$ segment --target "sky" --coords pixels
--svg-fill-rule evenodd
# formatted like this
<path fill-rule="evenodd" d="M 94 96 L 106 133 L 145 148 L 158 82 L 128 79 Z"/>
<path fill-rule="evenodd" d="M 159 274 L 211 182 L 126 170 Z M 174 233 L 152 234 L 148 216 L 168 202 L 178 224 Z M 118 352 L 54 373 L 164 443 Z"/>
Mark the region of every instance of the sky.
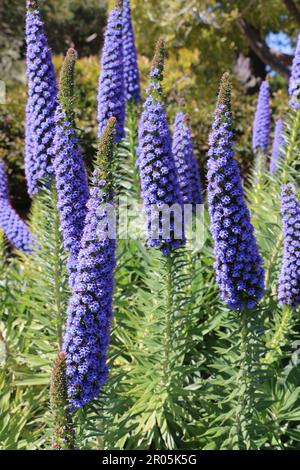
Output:
<path fill-rule="evenodd" d="M 289 54 L 293 54 L 294 49 L 291 43 L 290 37 L 283 32 L 275 33 L 273 33 L 272 32 L 267 35 L 266 39 L 268 46 L 278 50 L 283 53 Z"/>

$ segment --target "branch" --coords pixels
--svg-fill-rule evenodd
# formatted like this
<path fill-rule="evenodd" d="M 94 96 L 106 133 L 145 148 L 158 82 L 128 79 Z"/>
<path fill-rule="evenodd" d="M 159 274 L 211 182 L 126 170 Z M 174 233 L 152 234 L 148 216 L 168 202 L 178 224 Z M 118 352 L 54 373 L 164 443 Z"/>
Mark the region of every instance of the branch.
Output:
<path fill-rule="evenodd" d="M 297 6 L 294 2 L 294 0 L 283 0 L 283 2 L 286 6 L 289 12 L 294 18 L 296 21 L 299 26 L 300 24 L 300 12 Z"/>
<path fill-rule="evenodd" d="M 265 40 L 260 37 L 259 33 L 255 30 L 253 26 L 248 23 L 244 18 L 240 17 L 237 20 L 237 24 L 239 29 L 246 38 L 251 48 L 262 61 L 264 63 L 269 66 L 287 80 L 289 79 L 290 73 L 288 68 L 286 64 L 289 56 L 269 48 Z"/>

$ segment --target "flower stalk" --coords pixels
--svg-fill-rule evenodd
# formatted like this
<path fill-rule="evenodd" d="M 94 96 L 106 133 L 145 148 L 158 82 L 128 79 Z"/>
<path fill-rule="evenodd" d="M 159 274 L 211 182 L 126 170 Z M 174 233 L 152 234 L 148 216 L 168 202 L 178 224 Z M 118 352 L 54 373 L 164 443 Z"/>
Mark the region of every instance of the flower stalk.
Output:
<path fill-rule="evenodd" d="M 163 254 L 167 255 L 171 249 L 179 247 L 185 240 L 183 230 L 181 230 L 181 239 L 177 239 L 175 235 L 175 217 L 182 213 L 182 200 L 174 158 L 172 152 L 170 131 L 166 113 L 162 101 L 162 86 L 165 52 L 164 42 L 161 38 L 157 43 L 150 75 L 150 85 L 148 91 L 148 98 L 144 104 L 142 116 L 139 125 L 139 136 L 138 159 L 137 164 L 140 172 L 141 190 L 144 209 L 147 217 L 148 235 L 148 246 L 161 248 Z M 166 236 L 164 232 L 162 208 L 173 209 L 172 219 L 168 227 L 170 233 Z"/>
<path fill-rule="evenodd" d="M 75 432 L 72 424 L 72 420 L 68 409 L 66 379 L 66 356 L 64 352 L 59 352 L 54 362 L 52 371 L 50 387 L 50 402 L 54 425 L 54 429 L 53 442 L 52 446 L 53 450 L 74 450 L 76 442 Z"/>
<path fill-rule="evenodd" d="M 52 163 L 54 155 L 53 143 L 55 132 L 55 114 L 57 103 L 57 86 L 55 72 L 52 60 L 52 53 L 47 40 L 44 30 L 44 25 L 41 19 L 38 7 L 38 1 L 31 0 L 27 0 L 26 31 L 26 47 L 28 92 L 28 96 L 26 108 L 26 132 L 25 155 L 25 172 L 30 196 L 36 194 L 44 181 L 51 181 L 53 174 L 53 168 Z"/>
<path fill-rule="evenodd" d="M 216 278 L 219 286 L 221 298 L 232 310 L 249 309 L 254 307 L 262 297 L 264 292 L 264 270 L 254 234 L 254 230 L 250 220 L 250 214 L 245 202 L 243 189 L 238 165 L 234 158 L 233 141 L 233 133 L 231 113 L 231 86 L 229 74 L 224 74 L 221 83 L 219 96 L 215 114 L 215 118 L 209 140 L 208 181 L 208 193 L 209 211 L 211 222 L 211 230 L 214 241 L 215 264 Z"/>
<path fill-rule="evenodd" d="M 272 364 L 277 361 L 280 356 L 281 348 L 284 343 L 290 329 L 291 324 L 293 317 L 293 310 L 290 306 L 286 305 L 282 307 L 282 314 L 279 322 L 274 329 L 274 333 L 271 339 L 266 344 L 268 351 L 265 357 L 261 362 L 266 365 L 268 364 Z"/>
<path fill-rule="evenodd" d="M 56 130 L 54 142 L 55 156 L 53 163 L 56 179 L 57 201 L 57 205 L 60 216 L 60 221 L 63 235 L 64 247 L 68 255 L 67 264 L 69 275 L 71 289 L 75 279 L 77 266 L 77 259 L 80 247 L 80 242 L 83 230 L 86 213 L 86 204 L 88 197 L 88 186 L 82 153 L 76 133 L 76 129 L 74 109 L 74 78 L 77 55 L 75 49 L 69 49 L 64 62 L 61 73 L 59 101 L 55 116 L 56 124 Z"/>
<path fill-rule="evenodd" d="M 114 184 L 115 180 L 114 161 L 114 146 L 116 122 L 116 118 L 110 118 L 100 142 L 87 208 L 87 214 L 78 257 L 76 274 L 69 304 L 67 325 L 63 348 L 66 354 L 67 370 L 67 388 L 69 405 L 71 410 L 83 407 L 97 396 L 108 377 L 107 355 L 110 333 L 110 326 L 113 314 L 112 305 L 114 286 L 114 279 L 116 236 L 114 232 Z"/>
<path fill-rule="evenodd" d="M 107 27 L 105 34 L 101 62 L 101 70 L 99 79 L 98 96 L 98 137 L 101 138 L 109 119 L 114 116 L 117 120 L 115 138 L 116 143 L 120 142 L 124 135 L 125 109 L 124 70 L 123 43 L 123 1 L 117 0 L 115 6 L 109 15 Z"/>

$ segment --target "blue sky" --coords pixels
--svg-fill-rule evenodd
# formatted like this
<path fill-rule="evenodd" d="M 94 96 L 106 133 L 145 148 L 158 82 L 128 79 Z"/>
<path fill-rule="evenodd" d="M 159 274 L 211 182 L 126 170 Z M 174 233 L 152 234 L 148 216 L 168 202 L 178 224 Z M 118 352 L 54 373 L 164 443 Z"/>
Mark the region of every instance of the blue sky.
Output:
<path fill-rule="evenodd" d="M 293 54 L 294 49 L 291 43 L 290 37 L 283 32 L 275 33 L 273 33 L 272 32 L 267 35 L 266 39 L 268 46 L 278 50 L 281 52 L 289 54 Z"/>

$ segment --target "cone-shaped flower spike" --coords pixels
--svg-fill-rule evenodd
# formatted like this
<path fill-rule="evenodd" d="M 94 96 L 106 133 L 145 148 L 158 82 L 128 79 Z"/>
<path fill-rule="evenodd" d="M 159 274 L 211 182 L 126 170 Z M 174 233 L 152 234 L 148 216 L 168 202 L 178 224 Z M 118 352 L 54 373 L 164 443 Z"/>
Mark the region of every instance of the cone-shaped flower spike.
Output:
<path fill-rule="evenodd" d="M 199 169 L 195 157 L 190 124 L 189 116 L 180 111 L 176 116 L 174 126 L 173 144 L 172 149 L 175 161 L 178 177 L 182 199 L 184 204 L 191 204 L 195 206 L 203 203 L 201 182 L 200 181 Z"/>
<path fill-rule="evenodd" d="M 219 96 L 213 125 L 209 140 L 208 181 L 208 194 L 209 210 L 211 221 L 211 230 L 214 241 L 215 265 L 216 277 L 222 300 L 226 302 L 231 309 L 252 308 L 262 298 L 264 289 L 264 271 L 250 220 L 250 214 L 245 202 L 238 165 L 234 158 L 231 107 L 231 87 L 229 74 L 225 73 L 222 79 Z"/>
<path fill-rule="evenodd" d="M 114 237 L 107 236 L 106 227 L 110 231 L 114 222 L 110 209 L 113 209 L 113 153 L 116 121 L 112 117 L 108 122 L 100 143 L 99 152 L 96 167 L 93 176 L 93 182 L 87 206 L 88 210 L 78 258 L 77 273 L 73 289 L 73 294 L 69 303 L 67 327 L 64 342 L 64 350 L 67 356 L 67 386 L 69 401 L 72 410 L 83 406 L 97 396 L 108 375 L 106 360 L 112 314 L 112 300 L 114 284 L 115 250 L 116 242 Z"/>
<path fill-rule="evenodd" d="M 123 52 L 122 30 L 123 28 L 122 12 L 122 0 L 117 0 L 115 7 L 110 13 L 104 40 L 101 63 L 101 71 L 99 80 L 98 99 L 98 124 L 99 122 L 98 135 L 101 138 L 109 118 L 114 116 L 117 120 L 115 139 L 118 143 L 124 136 L 125 106 L 124 77 Z"/>
<path fill-rule="evenodd" d="M 270 96 L 269 85 L 267 81 L 263 81 L 261 85 L 258 98 L 253 127 L 253 138 L 252 142 L 254 154 L 261 150 L 266 157 L 268 151 L 270 131 L 271 116 L 270 107 Z"/>
<path fill-rule="evenodd" d="M 86 212 L 86 204 L 88 197 L 88 186 L 84 166 L 82 153 L 76 136 L 75 125 L 75 119 L 73 107 L 74 93 L 74 71 L 77 55 L 75 49 L 69 49 L 62 68 L 60 86 L 59 103 L 55 114 L 56 126 L 56 132 L 54 141 L 55 155 L 53 164 L 56 178 L 56 183 L 58 207 L 63 235 L 64 246 L 69 255 L 67 263 L 70 277 L 70 284 L 72 288 L 77 266 L 77 260 Z"/>
<path fill-rule="evenodd" d="M 37 0 L 27 0 L 26 32 L 27 60 L 28 100 L 26 108 L 26 133 L 25 156 L 25 170 L 29 194 L 32 195 L 38 191 L 41 180 L 50 178 L 53 173 L 52 161 L 53 159 L 53 141 L 55 130 L 55 125 L 54 116 L 56 107 L 57 93 L 56 77 L 52 61 L 52 54 L 45 35 L 43 22 L 41 20 Z"/>
<path fill-rule="evenodd" d="M 296 49 L 295 54 L 292 65 L 291 74 L 289 84 L 289 93 L 290 99 L 289 104 L 296 110 L 300 109 L 300 35 L 299 35 Z"/>
<path fill-rule="evenodd" d="M 274 138 L 271 158 L 270 165 L 270 171 L 272 174 L 278 169 L 278 165 L 283 157 L 282 152 L 284 144 L 284 132 L 283 123 L 281 119 L 277 119 L 275 126 Z"/>
<path fill-rule="evenodd" d="M 135 38 L 133 28 L 131 15 L 130 0 L 123 0 L 123 48 L 124 70 L 124 79 L 125 95 L 126 101 L 134 100 L 136 102 L 140 102 L 140 81 L 138 65 L 137 58 L 137 53 L 135 43 Z"/>
<path fill-rule="evenodd" d="M 75 449 L 75 432 L 71 424 L 71 418 L 68 409 L 66 377 L 66 354 L 63 352 L 59 352 L 54 362 L 51 376 L 50 389 L 50 400 L 54 423 L 53 449 L 58 450 L 71 450 Z"/>
<path fill-rule="evenodd" d="M 176 168 L 171 146 L 171 140 L 168 121 L 162 102 L 162 86 L 165 50 L 163 39 L 158 41 L 150 75 L 150 86 L 148 92 L 148 97 L 144 105 L 139 127 L 138 167 L 140 172 L 141 188 L 144 208 L 147 215 L 148 233 L 148 245 L 153 247 L 160 246 L 164 254 L 168 254 L 171 248 L 177 248 L 183 240 L 182 227 L 179 220 L 182 207 L 182 201 Z M 158 221 L 158 208 L 175 207 L 175 221 L 171 218 L 169 226 L 170 230 L 167 236 L 164 230 L 164 215 L 161 215 Z M 179 228 L 178 233 L 175 233 L 175 222 Z"/>
<path fill-rule="evenodd" d="M 292 184 L 288 184 L 282 187 L 281 204 L 281 211 L 283 219 L 284 245 L 284 249 L 278 288 L 278 298 L 280 304 L 286 304 L 296 308 L 300 302 L 300 207 L 295 194 L 295 189 Z"/>

